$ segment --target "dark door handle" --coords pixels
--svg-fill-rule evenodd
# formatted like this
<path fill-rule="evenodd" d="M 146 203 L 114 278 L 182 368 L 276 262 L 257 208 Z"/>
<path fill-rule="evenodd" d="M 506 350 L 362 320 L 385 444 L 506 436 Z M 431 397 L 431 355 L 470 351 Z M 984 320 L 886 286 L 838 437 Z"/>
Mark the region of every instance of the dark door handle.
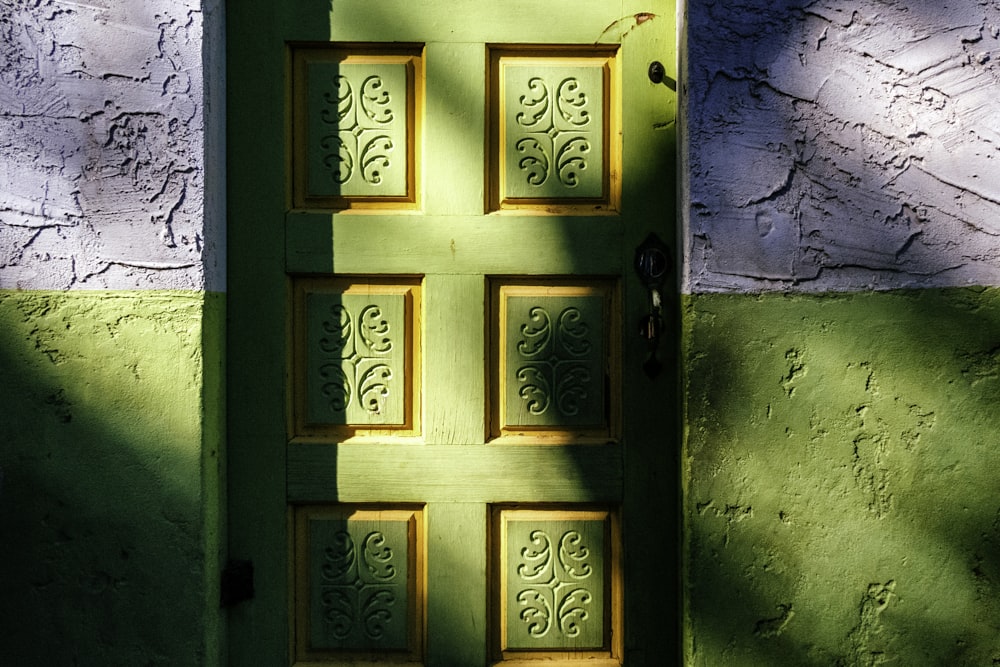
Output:
<path fill-rule="evenodd" d="M 663 365 L 657 357 L 659 341 L 664 329 L 662 302 L 662 290 L 672 263 L 668 246 L 654 233 L 650 233 L 644 241 L 636 249 L 634 268 L 649 293 L 649 314 L 640 319 L 638 334 L 646 340 L 648 348 L 648 355 L 642 366 L 644 373 L 651 378 L 655 378 L 662 370 Z"/>

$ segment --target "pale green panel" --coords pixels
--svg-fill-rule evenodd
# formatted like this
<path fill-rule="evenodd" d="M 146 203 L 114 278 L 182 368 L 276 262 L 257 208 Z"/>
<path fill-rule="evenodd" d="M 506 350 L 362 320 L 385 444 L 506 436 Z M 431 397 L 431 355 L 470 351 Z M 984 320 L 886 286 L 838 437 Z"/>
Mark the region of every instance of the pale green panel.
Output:
<path fill-rule="evenodd" d="M 451 444 L 483 443 L 485 432 L 484 353 L 484 279 L 480 276 L 448 276 L 430 275 L 425 278 L 424 316 L 425 430 L 425 439 L 428 443 Z"/>
<path fill-rule="evenodd" d="M 307 65 L 308 160 L 307 164 L 308 196 L 382 197 L 407 195 L 407 68 L 406 64 L 313 62 Z"/>
<path fill-rule="evenodd" d="M 309 611 L 310 619 L 309 648 L 358 651 L 403 650 L 408 649 L 408 578 L 409 522 L 401 520 L 314 519 L 309 520 Z"/>
<path fill-rule="evenodd" d="M 506 647 L 513 649 L 597 649 L 603 647 L 606 630 L 604 599 L 607 577 L 606 566 L 611 562 L 605 551 L 605 522 L 592 520 L 566 521 L 519 520 L 506 522 L 506 571 L 507 623 Z"/>
<path fill-rule="evenodd" d="M 403 295 L 381 294 L 360 295 L 348 294 L 312 293 L 306 298 L 307 354 L 306 383 L 307 419 L 310 424 L 357 425 L 402 425 L 405 419 L 405 394 L 407 383 L 405 372 L 406 328 L 405 299 Z"/>
<path fill-rule="evenodd" d="M 505 183 L 503 195 L 506 199 L 523 198 L 600 198 L 603 194 L 605 147 L 603 142 L 604 102 L 603 68 L 607 58 L 597 58 L 594 66 L 543 66 L 536 59 L 527 63 L 501 62 L 504 87 L 504 115 L 502 119 L 506 133 L 506 143 L 501 149 L 505 155 Z"/>
<path fill-rule="evenodd" d="M 605 426 L 605 391 L 604 384 L 607 343 L 604 339 L 603 296 L 546 296 L 512 297 L 504 300 L 506 311 L 506 362 L 505 395 L 506 417 L 504 426 L 543 426 L 547 427 L 576 426 Z"/>
<path fill-rule="evenodd" d="M 485 59 L 486 51 L 483 44 L 430 43 L 426 48 L 426 113 L 424 118 L 425 136 L 421 169 L 421 182 L 426 193 L 424 211 L 432 215 L 481 215 L 484 208 Z"/>

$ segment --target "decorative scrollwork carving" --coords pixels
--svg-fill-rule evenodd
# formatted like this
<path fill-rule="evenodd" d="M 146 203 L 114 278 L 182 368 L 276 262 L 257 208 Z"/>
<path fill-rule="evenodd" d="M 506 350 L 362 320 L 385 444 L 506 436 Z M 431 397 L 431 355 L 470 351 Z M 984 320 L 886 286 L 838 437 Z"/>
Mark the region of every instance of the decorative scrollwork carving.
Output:
<path fill-rule="evenodd" d="M 580 183 L 581 173 L 587 169 L 592 144 L 587 135 L 590 131 L 592 115 L 589 109 L 590 99 L 579 80 L 574 77 L 564 78 L 555 88 L 556 92 L 554 105 L 550 91 L 553 87 L 541 77 L 533 76 L 527 82 L 527 90 L 517 98 L 521 109 L 513 116 L 521 132 L 513 134 L 513 147 L 519 157 L 517 161 L 518 168 L 525 174 L 524 179 L 530 186 L 541 187 L 554 175 L 565 188 L 576 188 Z"/>
<path fill-rule="evenodd" d="M 390 394 L 389 383 L 393 376 L 392 368 L 385 364 L 377 364 L 364 372 L 359 380 L 358 391 L 361 403 L 365 410 L 373 414 L 381 413 L 386 400 Z"/>
<path fill-rule="evenodd" d="M 387 625 L 393 620 L 393 612 L 397 598 L 395 591 L 401 584 L 395 581 L 397 573 L 393 560 L 395 555 L 381 531 L 370 532 L 361 541 L 362 560 L 359 564 L 354 537 L 346 530 L 335 532 L 332 545 L 324 550 L 325 559 L 321 567 L 320 600 L 323 611 L 323 618 L 331 634 L 340 641 L 360 634 L 372 640 L 382 639 Z"/>
<path fill-rule="evenodd" d="M 588 578 L 592 572 L 591 566 L 587 561 L 590 555 L 589 548 L 584 544 L 582 535 L 578 531 L 572 530 L 566 532 L 562 537 L 559 544 L 559 561 L 564 571 L 567 575 L 576 579 Z"/>
<path fill-rule="evenodd" d="M 369 185 L 378 186 L 383 182 L 386 171 L 393 166 L 391 155 L 394 149 L 394 142 L 387 132 L 397 118 L 393 106 L 395 101 L 381 76 L 374 74 L 366 77 L 357 88 L 344 74 L 333 77 L 332 90 L 321 95 L 326 107 L 320 111 L 320 118 L 324 124 L 333 126 L 335 133 L 322 136 L 319 143 L 322 153 L 321 160 L 330 179 L 338 185 L 345 185 L 357 175 Z"/>
<path fill-rule="evenodd" d="M 327 335 L 320 339 L 320 348 L 325 352 L 345 358 L 353 353 L 346 348 L 352 342 L 353 334 L 352 329 L 353 325 L 350 314 L 341 304 L 335 304 L 330 309 L 331 318 L 323 321 L 321 326 L 323 331 Z"/>
<path fill-rule="evenodd" d="M 330 179 L 339 184 L 346 183 L 351 177 L 355 168 L 355 159 L 350 149 L 338 135 L 327 135 L 322 138 L 320 145 L 326 153 L 323 158 L 323 163 L 329 172 Z"/>
<path fill-rule="evenodd" d="M 350 635 L 355 622 L 354 616 L 355 612 L 348 591 L 334 588 L 325 588 L 321 594 L 321 601 L 323 608 L 323 617 L 335 639 L 344 640 Z"/>
<path fill-rule="evenodd" d="M 328 106 L 321 111 L 321 118 L 324 123 L 340 127 L 348 117 L 354 113 L 354 92 L 349 80 L 343 76 L 337 75 L 332 78 L 333 91 L 324 93 L 323 98 Z"/>
<path fill-rule="evenodd" d="M 389 106 L 391 99 L 382 79 L 377 74 L 366 78 L 362 85 L 361 105 L 367 118 L 376 124 L 384 125 L 391 123 L 394 118 L 394 112 Z"/>
<path fill-rule="evenodd" d="M 377 590 L 365 602 L 362 611 L 364 615 L 364 622 L 363 626 L 365 634 L 371 639 L 377 640 L 382 638 L 385 633 L 386 625 L 393 618 L 389 609 L 396 601 L 392 592 L 385 590 Z"/>
<path fill-rule="evenodd" d="M 570 366 L 572 367 L 557 369 L 559 378 L 555 389 L 556 403 L 560 412 L 567 416 L 575 416 L 580 413 L 581 405 L 588 397 L 588 388 L 591 382 L 591 374 L 585 366 Z"/>
<path fill-rule="evenodd" d="M 567 530 L 558 539 L 558 557 L 553 557 L 553 540 L 545 530 L 533 530 L 529 536 L 529 544 L 519 549 L 519 561 L 515 569 L 518 579 L 513 584 L 516 588 L 515 599 L 521 609 L 517 615 L 528 638 L 541 639 L 551 633 L 562 635 L 553 639 L 556 647 L 563 638 L 574 638 L 580 635 L 584 624 L 591 619 L 589 610 L 594 600 L 593 592 L 581 582 L 593 578 L 594 570 L 589 561 L 591 554 L 581 533 L 575 530 Z M 597 580 L 592 585 L 601 585 Z"/>
<path fill-rule="evenodd" d="M 542 185 L 548 177 L 549 171 L 549 159 L 542 144 L 535 137 L 527 137 L 519 140 L 515 146 L 518 152 L 525 155 L 518 162 L 519 168 L 527 173 L 526 180 L 532 185 Z"/>
<path fill-rule="evenodd" d="M 361 152 L 362 175 L 365 181 L 373 185 L 381 184 L 383 177 L 383 170 L 388 169 L 391 165 L 389 154 L 393 151 L 394 145 L 390 137 L 383 135 L 377 135 L 367 142 Z"/>
<path fill-rule="evenodd" d="M 582 314 L 578 308 L 570 307 L 565 309 L 560 313 L 558 321 L 559 341 L 560 348 L 572 357 L 582 357 L 591 352 L 592 345 L 589 339 L 590 327 L 583 319 Z"/>
<path fill-rule="evenodd" d="M 547 349 L 551 336 L 551 320 L 547 311 L 543 308 L 535 306 L 529 310 L 529 322 L 521 326 L 520 331 L 522 338 L 517 344 L 517 348 L 521 355 L 527 358 L 534 358 Z"/>
<path fill-rule="evenodd" d="M 530 637 L 537 638 L 543 637 L 548 633 L 551 626 L 552 612 L 548 599 L 540 590 L 532 589 L 528 589 L 518 592 L 517 601 L 525 608 L 520 612 L 519 617 L 526 625 L 526 631 Z"/>
<path fill-rule="evenodd" d="M 550 537 L 543 531 L 535 530 L 529 536 L 530 544 L 519 551 L 522 561 L 517 568 L 518 575 L 525 581 L 532 581 L 540 579 L 551 569 L 552 553 Z"/>
<path fill-rule="evenodd" d="M 351 403 L 353 391 L 352 386 L 352 381 L 340 366 L 335 364 L 325 364 L 320 367 L 319 372 L 321 378 L 331 380 L 321 385 L 321 392 L 329 401 L 329 407 L 334 412 L 344 412 Z"/>
<path fill-rule="evenodd" d="M 383 319 L 382 309 L 376 305 L 369 305 L 363 309 L 359 318 L 359 326 L 361 338 L 369 350 L 375 354 L 385 354 L 392 350 L 393 344 L 389 336 L 390 326 L 387 320 Z"/>
<path fill-rule="evenodd" d="M 579 82 L 576 78 L 571 77 L 562 81 L 558 87 L 557 102 L 557 107 L 563 120 L 575 127 L 585 127 L 590 121 L 590 114 L 587 109 L 588 99 Z"/>
<path fill-rule="evenodd" d="M 592 601 L 592 596 L 586 589 L 578 588 L 565 593 L 560 603 L 557 613 L 559 628 L 566 637 L 578 637 L 581 632 L 581 624 L 589 619 L 589 614 L 584 605 L 589 605 Z"/>
<path fill-rule="evenodd" d="M 356 317 L 342 303 L 330 307 L 329 316 L 320 324 L 323 335 L 317 343 L 322 355 L 336 359 L 319 365 L 320 391 L 328 401 L 328 407 L 334 414 L 343 414 L 355 400 L 368 414 L 381 414 L 393 390 L 394 371 L 386 360 L 394 347 L 391 323 L 384 317 L 382 308 L 376 304 L 366 305 Z"/>
<path fill-rule="evenodd" d="M 527 82 L 528 92 L 519 97 L 519 101 L 522 106 L 523 110 L 517 113 L 515 117 L 516 122 L 526 128 L 535 128 L 549 119 L 550 97 L 548 88 L 544 80 L 539 77 L 533 77 Z M 549 127 L 541 127 L 542 131 L 547 131 Z"/>
<path fill-rule="evenodd" d="M 536 305 L 528 310 L 528 321 L 519 327 L 520 337 L 515 347 L 523 363 L 515 366 L 515 378 L 519 384 L 518 395 L 524 401 L 523 406 L 530 415 L 541 415 L 553 407 L 564 417 L 578 416 L 591 395 L 594 379 L 588 367 L 588 356 L 595 350 L 591 338 L 591 329 L 578 308 L 571 306 L 560 311 L 553 327 L 553 318 L 545 308 Z"/>
<path fill-rule="evenodd" d="M 395 577 L 396 573 L 395 566 L 390 563 L 393 556 L 392 551 L 386 544 L 386 538 L 382 532 L 373 532 L 366 537 L 364 544 L 364 562 L 369 573 L 375 580 L 389 580 Z"/>
<path fill-rule="evenodd" d="M 551 401 L 552 390 L 545 372 L 540 366 L 531 365 L 523 367 L 517 370 L 516 377 L 521 384 L 518 395 L 525 401 L 525 406 L 530 414 L 537 415 L 543 414 L 548 408 Z"/>
<path fill-rule="evenodd" d="M 556 160 L 559 179 L 565 186 L 572 188 L 579 184 L 579 172 L 587 170 L 586 154 L 590 152 L 590 143 L 584 137 L 572 137 L 560 148 Z"/>

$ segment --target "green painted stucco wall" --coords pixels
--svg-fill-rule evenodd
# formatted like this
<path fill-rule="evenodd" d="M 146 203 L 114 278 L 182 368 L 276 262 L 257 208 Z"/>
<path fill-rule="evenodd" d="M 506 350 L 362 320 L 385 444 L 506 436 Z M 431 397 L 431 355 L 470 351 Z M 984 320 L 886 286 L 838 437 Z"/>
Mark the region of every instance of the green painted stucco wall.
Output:
<path fill-rule="evenodd" d="M 685 403 L 686 654 L 692 665 L 991 665 L 1000 661 L 1000 290 L 979 288 L 826 295 L 698 295 L 685 297 L 683 346 Z"/>
<path fill-rule="evenodd" d="M 1 665 L 191 665 L 221 663 L 223 632 L 218 587 L 222 539 L 223 344 L 224 298 L 221 294 L 180 291 L 62 292 L 0 291 L 0 360 L 3 414 L 0 420 L 0 522 L 3 570 L 0 580 Z"/>

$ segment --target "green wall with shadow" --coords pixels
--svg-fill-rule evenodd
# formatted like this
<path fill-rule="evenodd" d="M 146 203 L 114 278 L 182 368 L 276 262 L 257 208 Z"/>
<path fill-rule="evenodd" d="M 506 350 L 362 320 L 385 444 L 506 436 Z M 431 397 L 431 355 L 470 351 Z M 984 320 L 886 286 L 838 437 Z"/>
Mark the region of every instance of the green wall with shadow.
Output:
<path fill-rule="evenodd" d="M 56 292 L 0 291 L 0 364 L 4 412 L 0 421 L 0 665 L 214 665 L 224 660 L 218 578 L 222 532 L 222 372 L 224 295 L 193 292 Z"/>
<path fill-rule="evenodd" d="M 697 295 L 684 298 L 685 454 L 686 655 L 691 665 L 984 665 L 1000 663 L 1000 350 L 1000 289 L 973 288 L 832 295 Z"/>

